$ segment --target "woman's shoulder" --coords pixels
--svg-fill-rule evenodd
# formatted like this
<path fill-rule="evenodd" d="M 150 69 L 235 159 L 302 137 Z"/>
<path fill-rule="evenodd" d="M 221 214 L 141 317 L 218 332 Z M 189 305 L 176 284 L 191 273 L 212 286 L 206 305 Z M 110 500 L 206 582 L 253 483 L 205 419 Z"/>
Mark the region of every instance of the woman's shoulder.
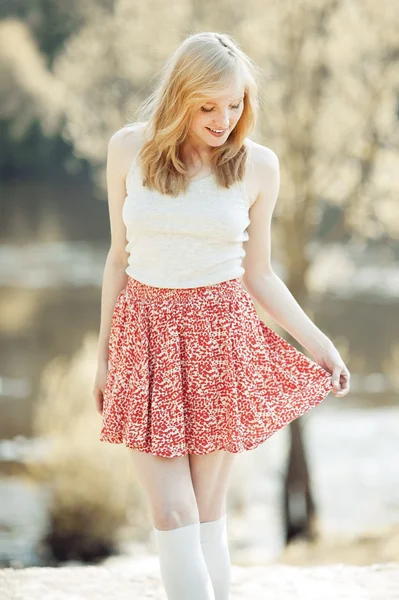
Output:
<path fill-rule="evenodd" d="M 111 143 L 125 153 L 127 151 L 133 154 L 135 150 L 138 151 L 142 143 L 147 123 L 145 122 L 136 122 L 124 126 L 119 129 L 111 136 L 110 143 Z"/>
<path fill-rule="evenodd" d="M 108 151 L 115 159 L 114 163 L 118 163 L 119 167 L 126 176 L 134 159 L 138 153 L 143 142 L 143 137 L 145 132 L 146 122 L 136 122 L 122 127 L 113 133 L 109 141 L 109 147 Z"/>
<path fill-rule="evenodd" d="M 276 153 L 272 149 L 253 140 L 247 137 L 244 141 L 246 147 L 248 152 L 248 161 L 252 163 L 255 168 L 260 168 L 269 167 L 273 169 L 278 165 L 278 158 Z"/>
<path fill-rule="evenodd" d="M 247 149 L 247 160 L 244 179 L 250 200 L 250 206 L 251 208 L 262 189 L 267 189 L 270 184 L 279 176 L 279 161 L 275 152 L 270 148 L 254 141 L 249 138 L 245 138 L 244 142 Z"/>

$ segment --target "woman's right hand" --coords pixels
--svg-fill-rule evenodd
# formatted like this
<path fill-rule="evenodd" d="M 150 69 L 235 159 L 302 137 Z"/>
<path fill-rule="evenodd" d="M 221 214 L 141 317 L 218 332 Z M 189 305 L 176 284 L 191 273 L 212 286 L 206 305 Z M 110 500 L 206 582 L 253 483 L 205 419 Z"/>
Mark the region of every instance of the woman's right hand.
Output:
<path fill-rule="evenodd" d="M 102 415 L 103 407 L 103 397 L 105 386 L 108 369 L 108 362 L 107 361 L 98 363 L 98 365 L 93 388 L 93 395 L 95 400 L 96 408 L 100 415 Z"/>

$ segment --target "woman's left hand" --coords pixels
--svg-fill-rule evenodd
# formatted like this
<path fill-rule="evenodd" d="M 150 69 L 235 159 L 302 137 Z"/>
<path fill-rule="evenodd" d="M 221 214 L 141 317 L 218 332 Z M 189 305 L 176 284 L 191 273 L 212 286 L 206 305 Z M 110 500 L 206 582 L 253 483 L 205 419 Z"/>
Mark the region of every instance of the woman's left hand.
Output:
<path fill-rule="evenodd" d="M 312 353 L 314 357 L 315 362 L 331 373 L 332 377 L 333 389 L 331 390 L 334 395 L 338 397 L 343 397 L 349 392 L 350 386 L 350 373 L 334 344 L 331 343 L 327 348 Z"/>

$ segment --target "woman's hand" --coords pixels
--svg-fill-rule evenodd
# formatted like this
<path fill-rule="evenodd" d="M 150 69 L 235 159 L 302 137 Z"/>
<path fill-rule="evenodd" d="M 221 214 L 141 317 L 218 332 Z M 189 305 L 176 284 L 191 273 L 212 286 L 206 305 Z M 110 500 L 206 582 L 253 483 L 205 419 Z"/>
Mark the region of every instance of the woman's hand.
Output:
<path fill-rule="evenodd" d="M 98 363 L 97 372 L 95 378 L 93 390 L 93 394 L 96 404 L 96 408 L 100 415 L 102 415 L 103 407 L 103 396 L 108 368 L 108 362 L 107 361 Z"/>
<path fill-rule="evenodd" d="M 331 373 L 332 377 L 333 389 L 331 390 L 334 395 L 338 397 L 343 397 L 349 392 L 350 386 L 350 373 L 334 344 L 332 343 L 325 348 L 314 352 L 312 352 L 315 362 Z"/>

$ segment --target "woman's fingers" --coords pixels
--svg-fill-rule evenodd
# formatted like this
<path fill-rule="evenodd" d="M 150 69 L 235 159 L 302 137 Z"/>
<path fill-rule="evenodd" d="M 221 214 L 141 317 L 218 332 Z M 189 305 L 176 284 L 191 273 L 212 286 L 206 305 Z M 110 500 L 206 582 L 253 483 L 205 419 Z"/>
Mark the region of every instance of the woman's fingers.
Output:
<path fill-rule="evenodd" d="M 346 368 L 342 368 L 342 369 L 339 375 L 339 387 L 337 393 L 336 391 L 336 395 L 341 397 L 345 395 L 349 392 L 350 386 L 350 376 L 349 372 Z"/>

